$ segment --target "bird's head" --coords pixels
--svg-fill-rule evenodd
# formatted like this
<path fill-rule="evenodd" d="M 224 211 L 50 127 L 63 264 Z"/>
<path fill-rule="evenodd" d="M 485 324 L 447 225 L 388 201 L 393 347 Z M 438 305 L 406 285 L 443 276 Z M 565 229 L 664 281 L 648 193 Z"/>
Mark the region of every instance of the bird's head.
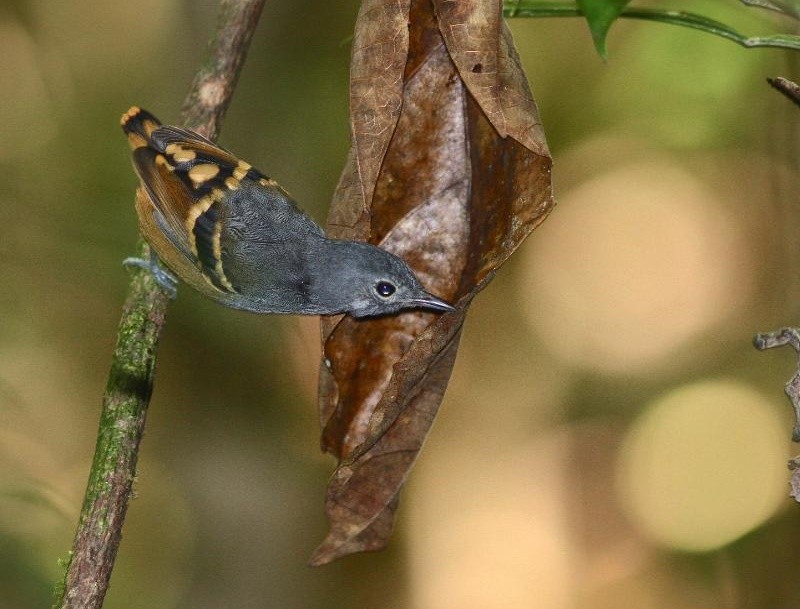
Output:
<path fill-rule="evenodd" d="M 336 312 L 345 312 L 357 318 L 392 314 L 409 309 L 420 309 L 444 312 L 456 310 L 450 304 L 426 291 L 405 261 L 381 248 L 361 242 L 331 240 L 326 252 L 327 258 L 322 266 L 325 270 L 322 275 L 316 278 L 324 299 L 335 304 Z"/>

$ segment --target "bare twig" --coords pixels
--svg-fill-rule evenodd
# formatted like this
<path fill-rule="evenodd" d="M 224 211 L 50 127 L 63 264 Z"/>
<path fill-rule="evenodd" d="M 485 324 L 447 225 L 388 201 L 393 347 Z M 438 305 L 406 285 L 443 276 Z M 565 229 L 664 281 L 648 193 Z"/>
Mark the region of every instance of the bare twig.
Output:
<path fill-rule="evenodd" d="M 788 461 L 788 468 L 792 473 L 790 481 L 790 486 L 791 490 L 790 495 L 798 502 L 800 502 L 800 457 L 794 457 Z"/>
<path fill-rule="evenodd" d="M 793 431 L 792 438 L 794 442 L 800 442 L 800 329 L 796 328 L 786 327 L 774 332 L 755 335 L 753 342 L 757 349 L 762 350 L 785 345 L 791 345 L 794 350 L 798 353 L 798 367 L 792 377 L 785 385 L 785 392 L 791 402 L 795 415 L 795 425 Z"/>
<path fill-rule="evenodd" d="M 797 105 L 800 106 L 800 85 L 790 80 L 783 77 L 767 78 L 767 80 L 770 85 L 792 101 Z"/>
<path fill-rule="evenodd" d="M 64 580 L 56 587 L 56 607 L 63 609 L 99 609 L 103 603 L 120 540 L 122 527 L 131 493 L 139 447 L 152 388 L 158 339 L 164 324 L 168 297 L 147 272 L 135 270 L 124 306 L 102 408 L 97 443 L 78 526 Z M 234 90 L 251 39 L 265 0 L 221 0 L 217 30 L 210 43 L 206 61 L 197 74 L 182 108 L 183 124 L 210 138 L 215 137 Z M 146 244 L 140 243 L 141 256 L 147 258 L 149 251 Z"/>

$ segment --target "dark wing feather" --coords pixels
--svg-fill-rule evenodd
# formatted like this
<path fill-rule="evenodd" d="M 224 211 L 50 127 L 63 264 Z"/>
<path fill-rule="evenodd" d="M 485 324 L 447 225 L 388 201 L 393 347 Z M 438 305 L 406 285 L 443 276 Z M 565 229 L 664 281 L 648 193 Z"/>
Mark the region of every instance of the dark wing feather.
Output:
<path fill-rule="evenodd" d="M 179 251 L 188 258 L 192 256 L 185 226 L 185 220 L 192 206 L 197 202 L 183 181 L 177 178 L 167 165 L 164 155 L 149 147 L 140 147 L 133 151 L 133 164 L 142 186 L 149 197 L 158 214 L 160 228 Z"/>
<path fill-rule="evenodd" d="M 248 178 L 250 166 L 198 134 L 187 130 L 163 125 L 152 115 L 143 110 L 131 109 L 123 118 L 123 128 L 133 149 L 133 163 L 153 210 L 148 210 L 141 200 L 136 203 L 142 231 L 161 259 L 185 281 L 206 294 L 224 302 L 226 294 L 236 294 L 236 289 L 227 278 L 222 267 L 220 238 L 226 213 L 226 201 L 231 191 L 239 186 L 240 180 L 235 177 Z"/>
<path fill-rule="evenodd" d="M 324 238 L 322 229 L 298 209 L 288 194 L 275 182 L 248 164 L 204 137 L 187 129 L 162 125 L 153 115 L 134 107 L 121 120 L 133 152 L 134 165 L 142 185 L 144 195 L 136 198 L 141 231 L 159 256 L 180 278 L 208 296 L 231 306 L 263 311 L 288 309 L 277 301 L 272 290 L 292 291 L 296 269 L 289 264 L 289 259 L 300 257 L 309 240 Z M 280 296 L 281 303 L 290 296 Z"/>

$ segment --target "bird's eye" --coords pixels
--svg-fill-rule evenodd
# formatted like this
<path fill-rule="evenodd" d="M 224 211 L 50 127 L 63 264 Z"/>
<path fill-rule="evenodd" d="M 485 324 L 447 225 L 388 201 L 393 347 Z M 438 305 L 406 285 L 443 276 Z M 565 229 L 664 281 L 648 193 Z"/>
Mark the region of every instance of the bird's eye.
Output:
<path fill-rule="evenodd" d="M 395 293 L 396 289 L 393 284 L 385 281 L 381 281 L 376 284 L 375 289 L 378 294 L 383 297 L 388 297 Z"/>

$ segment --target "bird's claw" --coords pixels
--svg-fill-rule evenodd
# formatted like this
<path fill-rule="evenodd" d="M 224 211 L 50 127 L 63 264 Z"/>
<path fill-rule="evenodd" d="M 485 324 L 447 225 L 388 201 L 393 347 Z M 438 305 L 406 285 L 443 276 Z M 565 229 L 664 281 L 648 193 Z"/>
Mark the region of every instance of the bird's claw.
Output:
<path fill-rule="evenodd" d="M 123 265 L 125 266 L 142 268 L 150 272 L 156 282 L 167 294 L 172 301 L 177 297 L 177 286 L 178 280 L 168 271 L 162 267 L 156 255 L 151 253 L 150 258 L 146 259 L 135 257 L 130 257 L 123 260 Z"/>

